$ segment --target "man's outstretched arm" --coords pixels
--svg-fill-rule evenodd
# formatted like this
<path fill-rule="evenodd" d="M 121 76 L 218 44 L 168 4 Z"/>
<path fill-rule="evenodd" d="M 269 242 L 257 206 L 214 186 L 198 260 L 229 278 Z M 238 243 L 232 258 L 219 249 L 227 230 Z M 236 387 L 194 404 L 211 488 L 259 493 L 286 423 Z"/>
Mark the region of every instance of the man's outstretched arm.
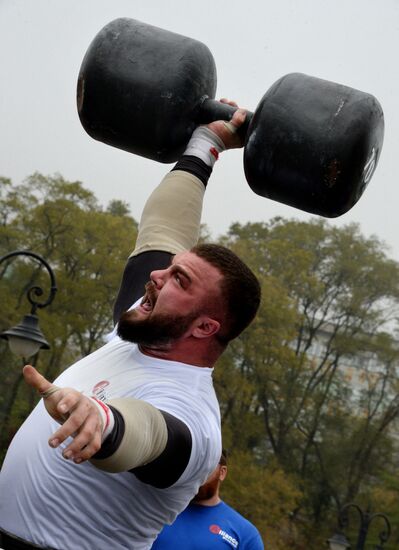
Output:
<path fill-rule="evenodd" d="M 55 449 L 61 445 L 68 437 L 74 437 L 73 442 L 63 450 L 63 457 L 78 464 L 90 459 L 95 466 L 110 473 L 129 471 L 142 481 L 158 488 L 166 488 L 176 482 L 184 471 L 190 458 L 191 450 L 191 433 L 187 426 L 181 421 L 165 411 L 161 411 L 145 401 L 129 398 L 113 399 L 111 407 L 93 398 L 89 398 L 73 388 L 60 388 L 50 382 L 31 366 L 27 364 L 23 371 L 26 382 L 40 393 L 47 411 L 61 426 L 49 439 L 49 445 Z"/>

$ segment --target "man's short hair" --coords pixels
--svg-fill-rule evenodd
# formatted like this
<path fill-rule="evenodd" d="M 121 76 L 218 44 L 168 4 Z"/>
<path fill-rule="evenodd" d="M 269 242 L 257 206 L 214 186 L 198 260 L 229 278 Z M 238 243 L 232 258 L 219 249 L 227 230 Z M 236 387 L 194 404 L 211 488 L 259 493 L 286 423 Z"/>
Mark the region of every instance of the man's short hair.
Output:
<path fill-rule="evenodd" d="M 222 465 L 227 466 L 227 451 L 226 449 L 222 449 L 222 451 L 221 456 L 219 461 L 219 465 Z"/>
<path fill-rule="evenodd" d="M 221 328 L 217 335 L 218 340 L 224 345 L 239 335 L 251 322 L 254 318 L 260 304 L 261 292 L 259 281 L 254 274 L 242 260 L 233 252 L 229 249 L 223 246 L 215 244 L 200 244 L 191 249 L 192 252 L 218 269 L 222 273 L 221 292 L 224 309 L 224 318 L 221 324 Z"/>

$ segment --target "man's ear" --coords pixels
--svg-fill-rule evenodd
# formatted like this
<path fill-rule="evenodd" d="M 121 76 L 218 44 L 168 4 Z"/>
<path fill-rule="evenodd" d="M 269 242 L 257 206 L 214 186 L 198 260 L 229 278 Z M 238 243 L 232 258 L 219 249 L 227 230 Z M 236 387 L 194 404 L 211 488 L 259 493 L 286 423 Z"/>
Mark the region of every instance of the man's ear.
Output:
<path fill-rule="evenodd" d="M 225 465 L 221 465 L 219 473 L 219 481 L 224 481 L 227 475 L 227 466 Z"/>
<path fill-rule="evenodd" d="M 220 329 L 220 324 L 218 321 L 206 316 L 199 316 L 194 322 L 192 329 L 192 336 L 199 338 L 208 338 L 212 336 L 217 333 Z"/>

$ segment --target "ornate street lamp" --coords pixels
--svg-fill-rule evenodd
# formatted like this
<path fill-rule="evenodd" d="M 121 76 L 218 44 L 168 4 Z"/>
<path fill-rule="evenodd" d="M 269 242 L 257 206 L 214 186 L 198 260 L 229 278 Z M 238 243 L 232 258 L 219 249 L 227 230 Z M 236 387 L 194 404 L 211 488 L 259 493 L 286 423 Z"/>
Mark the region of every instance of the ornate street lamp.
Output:
<path fill-rule="evenodd" d="M 329 545 L 330 550 L 345 550 L 351 548 L 350 544 L 343 532 L 347 527 L 349 522 L 348 515 L 348 511 L 352 508 L 358 512 L 360 520 L 358 539 L 356 545 L 355 550 L 364 550 L 369 527 L 372 521 L 377 518 L 381 518 L 385 523 L 385 528 L 378 534 L 380 542 L 375 548 L 375 550 L 383 550 L 383 546 L 389 539 L 391 532 L 391 528 L 390 523 L 386 515 L 380 513 L 370 514 L 370 511 L 363 512 L 357 504 L 353 503 L 348 503 L 340 509 L 338 517 L 339 532 L 335 534 L 327 541 Z"/>
<path fill-rule="evenodd" d="M 36 314 L 37 309 L 46 307 L 52 302 L 57 291 L 56 283 L 54 274 L 48 263 L 42 257 L 35 253 L 28 251 L 18 250 L 5 255 L 0 258 L 0 264 L 9 259 L 18 256 L 27 256 L 35 259 L 45 266 L 49 274 L 51 282 L 51 287 L 49 295 L 46 301 L 42 302 L 38 302 L 33 296 L 39 297 L 43 295 L 43 291 L 41 287 L 37 286 L 33 286 L 27 290 L 27 297 L 32 307 L 30 314 L 25 315 L 23 319 L 18 325 L 0 333 L 0 337 L 7 340 L 11 351 L 15 354 L 26 359 L 36 354 L 40 348 L 49 349 L 50 347 L 39 327 L 38 318 Z"/>
<path fill-rule="evenodd" d="M 343 533 L 336 533 L 327 541 L 329 545 L 329 549 L 332 550 L 345 550 L 350 549 L 350 544 L 349 542 Z"/>

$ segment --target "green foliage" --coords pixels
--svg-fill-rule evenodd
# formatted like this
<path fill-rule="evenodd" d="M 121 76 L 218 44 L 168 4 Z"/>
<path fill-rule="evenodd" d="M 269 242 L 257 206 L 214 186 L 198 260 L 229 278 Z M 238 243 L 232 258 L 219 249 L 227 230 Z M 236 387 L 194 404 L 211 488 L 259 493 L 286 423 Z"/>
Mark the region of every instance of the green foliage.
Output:
<path fill-rule="evenodd" d="M 264 466 L 256 463 L 250 452 L 234 452 L 228 459 L 228 475 L 222 486 L 221 493 L 222 498 L 249 520 L 258 528 L 266 547 L 275 550 L 285 550 L 292 547 L 294 540 L 298 538 L 295 528 L 290 519 L 294 511 L 299 504 L 302 495 L 297 487 L 296 479 L 287 476 L 283 470 L 275 464 Z"/>
<path fill-rule="evenodd" d="M 286 474 L 298 480 L 303 496 L 290 524 L 298 526 L 297 540 L 304 539 L 306 548 L 320 548 L 329 532 L 323 532 L 338 506 L 363 495 L 376 480 L 384 468 L 394 469 L 394 445 L 392 427 L 399 414 L 397 370 L 399 351 L 392 333 L 397 315 L 399 266 L 385 255 L 383 244 L 376 237 L 364 238 L 355 224 L 339 229 L 323 221 L 307 223 L 277 218 L 266 224 L 233 225 L 222 242 L 235 250 L 257 272 L 262 284 L 262 304 L 256 320 L 222 358 L 216 371 L 215 380 L 222 411 L 225 446 L 251 454 L 258 464 L 277 463 Z"/>
<path fill-rule="evenodd" d="M 125 202 L 120 200 L 114 200 L 111 200 L 107 207 L 107 212 L 115 216 L 124 216 L 129 215 L 130 211 L 129 205 Z"/>
<path fill-rule="evenodd" d="M 42 373 L 52 380 L 66 367 L 79 357 L 86 355 L 102 344 L 104 335 L 112 328 L 112 307 L 119 285 L 125 262 L 134 245 L 138 225 L 131 217 L 121 201 L 113 201 L 105 212 L 99 205 L 92 192 L 84 188 L 80 182 L 67 182 L 61 176 L 47 177 L 35 173 L 21 185 L 14 185 L 8 180 L 0 180 L 0 199 L 2 216 L 0 230 L 0 254 L 4 255 L 12 250 L 30 250 L 42 256 L 54 270 L 58 291 L 52 304 L 48 307 L 38 311 L 40 326 L 51 346 L 50 351 L 40 351 L 38 366 Z M 35 283 L 44 289 L 43 303 L 50 284 L 48 273 L 34 260 L 18 257 L 3 263 L 0 267 L 0 290 L 2 298 L 2 307 L 0 311 L 0 328 L 4 330 L 18 323 L 24 314 L 29 312 L 29 305 L 26 299 L 26 290 Z M 30 410 L 35 399 L 21 383 L 21 369 L 9 352 L 5 340 L 0 348 L 2 369 L 0 400 L 1 443 L 3 448 L 22 420 Z"/>
<path fill-rule="evenodd" d="M 387 257 L 383 244 L 376 237 L 364 238 L 356 224 L 337 229 L 324 221 L 302 222 L 277 218 L 268 223 L 234 224 L 220 241 L 237 252 L 256 272 L 262 285 L 263 297 L 257 320 L 226 350 L 215 370 L 215 384 L 221 407 L 224 446 L 230 451 L 229 474 L 223 488 L 223 498 L 258 526 L 268 549 L 320 550 L 335 530 L 337 508 L 350 500 L 388 514 L 393 526 L 393 537 L 398 541 L 399 518 L 397 512 L 397 440 L 394 436 L 399 414 L 398 347 L 396 342 L 399 265 Z M 59 290 L 51 306 L 39 311 L 40 326 L 52 349 L 39 352 L 38 367 L 51 380 L 73 361 L 97 348 L 112 325 L 112 308 L 125 262 L 133 246 L 138 228 L 125 203 L 114 199 L 104 211 L 92 193 L 79 182 L 68 182 L 58 175 L 48 177 L 35 173 L 20 186 L 0 177 L 0 256 L 17 249 L 29 249 L 43 256 L 55 271 Z M 42 286 L 47 296 L 48 275 L 35 261 L 20 258 L 0 264 L 0 331 L 14 326 L 29 309 L 25 291 L 34 284 Z M 0 454 L 4 451 L 12 435 L 35 404 L 36 397 L 22 382 L 20 363 L 0 341 L 2 373 L 0 380 Z M 204 226 L 200 238 L 209 240 L 209 230 Z"/>

